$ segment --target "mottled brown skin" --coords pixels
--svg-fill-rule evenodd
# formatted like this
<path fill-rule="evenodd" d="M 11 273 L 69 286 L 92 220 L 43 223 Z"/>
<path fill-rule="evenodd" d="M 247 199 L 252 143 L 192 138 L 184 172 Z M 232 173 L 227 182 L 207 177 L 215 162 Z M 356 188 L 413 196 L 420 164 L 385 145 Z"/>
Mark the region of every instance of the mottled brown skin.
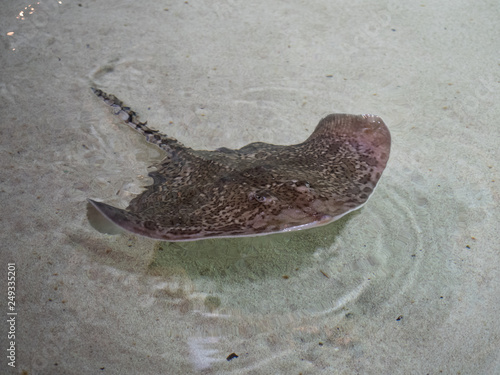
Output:
<path fill-rule="evenodd" d="M 304 142 L 296 145 L 282 146 L 263 143 L 252 143 L 238 150 L 223 148 L 213 151 L 201 151 L 188 148 L 175 140 L 147 127 L 145 123 L 139 122 L 137 115 L 116 98 L 97 89 L 93 89 L 94 93 L 116 109 L 115 113 L 132 127 L 144 135 L 148 141 L 157 145 L 167 153 L 166 158 L 156 166 L 156 171 L 149 174 L 155 180 L 143 193 L 132 200 L 126 211 L 98 202 L 89 200 L 106 218 L 123 228 L 137 234 L 166 241 L 187 241 L 215 237 L 253 236 L 307 228 L 328 223 L 363 205 L 375 189 L 389 158 L 391 140 L 389 130 L 378 116 L 364 115 L 332 114 L 322 119 L 310 137 Z"/>

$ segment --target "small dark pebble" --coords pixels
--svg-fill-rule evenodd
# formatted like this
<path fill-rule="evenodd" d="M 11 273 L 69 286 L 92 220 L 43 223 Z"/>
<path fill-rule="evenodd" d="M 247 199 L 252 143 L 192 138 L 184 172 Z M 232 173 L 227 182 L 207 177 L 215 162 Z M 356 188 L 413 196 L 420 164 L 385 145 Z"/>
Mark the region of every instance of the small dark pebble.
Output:
<path fill-rule="evenodd" d="M 238 358 L 238 354 L 237 356 L 234 352 L 232 353 L 226 358 L 228 362 L 229 361 L 230 361 L 235 358 Z"/>
<path fill-rule="evenodd" d="M 399 321 L 403 319 L 403 316 L 401 315 L 399 316 L 398 316 L 396 320 Z"/>

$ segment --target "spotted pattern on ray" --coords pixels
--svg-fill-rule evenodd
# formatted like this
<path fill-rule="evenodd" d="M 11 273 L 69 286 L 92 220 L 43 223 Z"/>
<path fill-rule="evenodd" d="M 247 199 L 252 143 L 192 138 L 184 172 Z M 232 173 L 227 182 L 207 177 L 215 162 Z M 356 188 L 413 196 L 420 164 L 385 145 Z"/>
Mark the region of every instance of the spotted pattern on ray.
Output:
<path fill-rule="evenodd" d="M 386 166 L 390 152 L 391 137 L 388 128 L 379 117 L 372 115 L 331 114 L 322 119 L 310 137 L 302 143 L 288 146 L 275 145 L 258 142 L 249 144 L 237 150 L 222 148 L 212 151 L 196 150 L 186 147 L 176 140 L 149 128 L 146 124 L 139 121 L 138 115 L 114 96 L 93 88 L 93 92 L 114 108 L 115 114 L 165 152 L 166 156 L 149 175 L 153 180 L 153 184 L 146 187 L 144 192 L 133 199 L 126 210 L 88 199 L 90 203 L 110 221 L 131 232 L 148 237 L 169 241 L 189 241 L 215 237 L 229 237 L 252 236 L 302 229 L 327 224 L 362 206 L 373 192 Z"/>

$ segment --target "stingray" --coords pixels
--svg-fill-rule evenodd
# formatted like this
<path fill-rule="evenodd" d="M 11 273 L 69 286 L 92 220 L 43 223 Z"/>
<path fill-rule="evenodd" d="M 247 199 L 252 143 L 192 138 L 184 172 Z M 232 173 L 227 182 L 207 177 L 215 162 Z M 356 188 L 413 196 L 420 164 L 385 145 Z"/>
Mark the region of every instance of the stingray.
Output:
<path fill-rule="evenodd" d="M 220 148 L 213 151 L 194 150 L 140 122 L 138 115 L 114 96 L 93 88 L 93 92 L 107 103 L 122 120 L 145 137 L 147 141 L 158 146 L 167 155 L 148 175 L 154 180 L 143 192 L 132 200 L 126 210 L 89 199 L 90 203 L 106 218 L 120 227 L 135 234 L 166 241 L 191 241 L 209 238 L 253 236 L 311 228 L 332 222 L 365 204 L 375 188 L 386 166 L 389 157 L 391 140 L 390 133 L 382 119 L 374 115 L 331 114 L 322 119 L 307 140 L 299 144 L 287 146 L 258 142 L 249 144 L 239 149 Z"/>

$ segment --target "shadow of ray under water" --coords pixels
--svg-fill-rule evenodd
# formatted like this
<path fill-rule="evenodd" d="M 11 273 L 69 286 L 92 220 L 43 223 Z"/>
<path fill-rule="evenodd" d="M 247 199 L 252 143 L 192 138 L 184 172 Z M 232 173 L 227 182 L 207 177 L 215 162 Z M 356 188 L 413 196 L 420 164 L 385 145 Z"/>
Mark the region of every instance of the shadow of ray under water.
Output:
<path fill-rule="evenodd" d="M 149 267 L 149 274 L 160 276 L 169 273 L 172 268 L 182 269 L 192 279 L 207 277 L 219 282 L 244 283 L 255 281 L 262 281 L 268 278 L 280 278 L 287 279 L 298 272 L 301 268 L 309 266 L 312 260 L 311 255 L 319 248 L 329 247 L 348 222 L 348 218 L 343 218 L 333 225 L 329 225 L 304 231 L 281 233 L 255 237 L 245 237 L 233 239 L 210 239 L 193 242 L 157 242 L 155 256 Z"/>

